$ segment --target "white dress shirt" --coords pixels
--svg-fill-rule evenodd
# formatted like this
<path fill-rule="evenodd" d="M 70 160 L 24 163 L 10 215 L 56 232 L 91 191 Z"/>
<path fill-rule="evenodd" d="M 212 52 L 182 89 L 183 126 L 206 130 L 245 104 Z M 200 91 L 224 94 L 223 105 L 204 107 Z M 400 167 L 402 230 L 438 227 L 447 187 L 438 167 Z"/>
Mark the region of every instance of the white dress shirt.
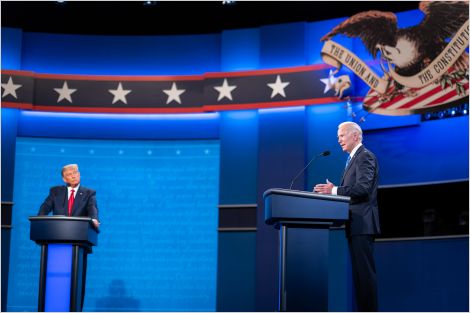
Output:
<path fill-rule="evenodd" d="M 68 191 L 68 195 L 67 199 L 69 199 L 71 194 L 71 190 L 73 189 L 74 191 L 74 197 L 75 199 L 79 186 L 78 184 L 76 187 L 72 188 L 73 187 L 67 186 Z"/>

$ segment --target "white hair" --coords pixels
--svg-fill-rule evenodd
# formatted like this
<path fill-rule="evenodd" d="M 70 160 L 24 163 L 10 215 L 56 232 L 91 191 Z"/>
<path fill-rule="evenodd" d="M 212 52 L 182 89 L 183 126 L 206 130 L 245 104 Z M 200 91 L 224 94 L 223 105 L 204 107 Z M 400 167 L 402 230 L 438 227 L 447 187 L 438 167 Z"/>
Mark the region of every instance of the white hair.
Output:
<path fill-rule="evenodd" d="M 349 132 L 354 132 L 358 134 L 359 135 L 359 139 L 362 143 L 362 130 L 360 126 L 357 123 L 348 121 L 346 122 L 344 122 L 338 125 L 338 129 L 343 128 L 343 127 Z"/>
<path fill-rule="evenodd" d="M 66 170 L 70 168 L 76 169 L 78 172 L 78 164 L 69 164 L 67 165 L 66 165 L 62 167 L 62 171 L 61 172 L 63 177 L 65 170 Z"/>

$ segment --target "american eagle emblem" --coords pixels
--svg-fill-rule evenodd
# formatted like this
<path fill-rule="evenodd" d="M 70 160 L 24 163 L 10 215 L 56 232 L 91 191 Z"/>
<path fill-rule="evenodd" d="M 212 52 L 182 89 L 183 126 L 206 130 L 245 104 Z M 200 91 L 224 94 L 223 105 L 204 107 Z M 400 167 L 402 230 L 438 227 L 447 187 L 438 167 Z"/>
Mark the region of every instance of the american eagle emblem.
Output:
<path fill-rule="evenodd" d="M 384 114 L 397 115 L 419 113 L 435 109 L 445 104 L 455 105 L 457 100 L 468 101 L 468 80 L 469 58 L 465 50 L 468 46 L 468 28 L 469 6 L 468 1 L 421 1 L 418 8 L 424 13 L 424 17 L 418 25 L 405 28 L 398 28 L 396 15 L 391 12 L 373 11 L 361 12 L 349 18 L 332 29 L 329 33 L 322 37 L 320 41 L 327 41 L 340 34 L 350 37 L 359 37 L 374 59 L 379 58 L 384 75 L 381 79 L 387 82 L 387 86 L 380 91 L 371 89 L 364 99 L 363 105 L 366 110 Z"/>

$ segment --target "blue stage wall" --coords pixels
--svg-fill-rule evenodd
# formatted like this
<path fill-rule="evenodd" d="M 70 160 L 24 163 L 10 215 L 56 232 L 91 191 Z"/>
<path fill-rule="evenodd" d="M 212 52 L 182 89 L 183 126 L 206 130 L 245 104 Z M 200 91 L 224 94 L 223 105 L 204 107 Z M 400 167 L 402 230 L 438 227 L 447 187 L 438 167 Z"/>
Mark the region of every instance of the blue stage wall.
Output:
<path fill-rule="evenodd" d="M 34 311 L 37 306 L 40 246 L 29 240 L 29 225 L 28 216 L 36 215 L 40 205 L 47 195 L 50 186 L 63 184 L 60 173 L 62 164 L 79 163 L 83 185 L 96 189 L 101 226 L 98 245 L 88 259 L 87 285 L 85 311 L 215 311 L 217 255 L 217 215 L 219 168 L 219 141 L 196 140 L 182 141 L 52 139 L 17 137 L 17 143 L 14 194 L 15 204 L 13 218 L 12 244 L 8 309 L 14 311 Z"/>
<path fill-rule="evenodd" d="M 1 171 L 1 200 L 10 202 L 13 201 L 13 186 L 14 176 L 15 154 L 17 132 L 18 126 L 17 124 L 19 111 L 16 109 L 5 109 L 1 108 L 1 122 L 2 126 L 1 133 L 1 158 L 2 162 Z"/>
<path fill-rule="evenodd" d="M 223 205 L 238 204 L 251 204 L 256 203 L 257 191 L 257 175 L 256 175 L 258 156 L 258 127 L 259 121 L 257 110 L 250 111 L 238 111 L 224 112 L 220 113 L 220 137 L 221 151 L 220 174 L 220 181 L 219 204 Z"/>
<path fill-rule="evenodd" d="M 300 107 L 288 108 L 259 110 L 259 150 L 257 174 L 258 179 L 257 184 L 258 193 L 257 198 L 258 209 L 257 213 L 256 256 L 256 311 L 276 311 L 277 306 L 278 270 L 278 255 L 279 235 L 277 229 L 264 223 L 264 202 L 262 196 L 264 191 L 270 188 L 289 188 L 292 179 L 305 165 L 305 107 Z M 303 186 L 304 180 L 301 175 L 295 183 L 294 189 Z"/>
<path fill-rule="evenodd" d="M 400 240 L 389 240 L 379 241 L 376 245 L 375 253 L 377 270 L 378 287 L 379 311 L 412 312 L 469 312 L 469 245 L 468 236 L 460 238 L 447 238 Z"/>

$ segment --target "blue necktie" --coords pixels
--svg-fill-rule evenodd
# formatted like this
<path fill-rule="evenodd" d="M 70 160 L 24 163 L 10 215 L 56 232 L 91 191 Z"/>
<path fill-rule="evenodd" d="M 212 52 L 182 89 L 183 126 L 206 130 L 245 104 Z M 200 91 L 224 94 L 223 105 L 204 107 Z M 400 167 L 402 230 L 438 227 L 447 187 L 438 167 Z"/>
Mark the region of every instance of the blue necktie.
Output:
<path fill-rule="evenodd" d="M 345 168 L 347 168 L 349 163 L 351 160 L 351 155 L 349 155 L 346 162 Z"/>

